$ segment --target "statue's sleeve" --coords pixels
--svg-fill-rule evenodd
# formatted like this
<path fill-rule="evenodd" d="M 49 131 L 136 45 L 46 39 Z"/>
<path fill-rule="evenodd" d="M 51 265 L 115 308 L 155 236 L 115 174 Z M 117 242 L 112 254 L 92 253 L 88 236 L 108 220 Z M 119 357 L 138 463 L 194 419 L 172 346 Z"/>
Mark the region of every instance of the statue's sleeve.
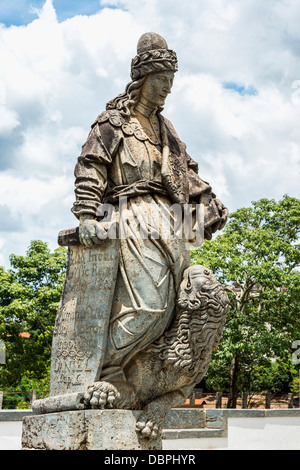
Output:
<path fill-rule="evenodd" d="M 181 141 L 174 127 L 170 121 L 164 117 L 163 119 L 169 131 L 168 140 L 169 138 L 169 143 L 175 150 L 176 146 L 181 155 L 183 155 L 183 159 L 187 162 L 188 177 L 189 185 L 189 199 L 192 203 L 194 200 L 199 201 L 199 196 L 204 193 L 212 193 L 212 189 L 210 185 L 199 177 L 198 172 L 198 164 L 189 155 L 186 150 L 186 144 Z"/>
<path fill-rule="evenodd" d="M 201 179 L 198 173 L 198 165 L 187 153 L 188 172 L 189 182 L 190 202 L 203 203 L 205 212 L 204 214 L 205 224 L 204 239 L 212 239 L 212 234 L 224 227 L 227 221 L 228 214 L 228 210 L 220 200 L 216 196 L 213 192 L 211 187 L 208 183 Z"/>
<path fill-rule="evenodd" d="M 204 193 L 211 194 L 215 197 L 216 196 L 212 193 L 212 189 L 209 183 L 201 179 L 198 173 L 198 163 L 193 160 L 186 151 L 186 156 L 188 169 L 189 189 L 189 194 L 190 200 L 199 199 L 199 196 Z"/>
<path fill-rule="evenodd" d="M 189 203 L 194 204 L 202 203 L 204 207 L 204 238 L 208 240 L 212 238 L 212 234 L 224 227 L 227 221 L 228 214 L 228 210 L 220 200 L 215 195 L 209 183 L 203 180 L 198 173 L 198 163 L 194 161 L 186 151 L 186 145 L 180 141 L 180 145 L 181 149 L 184 153 L 187 164 L 189 187 Z"/>
<path fill-rule="evenodd" d="M 85 144 L 83 145 L 81 154 L 78 159 L 74 172 L 75 178 L 75 193 L 76 199 L 71 210 L 78 219 L 83 215 L 91 215 L 95 217 L 98 206 L 101 204 L 103 196 L 107 186 L 107 174 L 108 168 L 111 164 L 120 142 L 120 132 L 108 122 L 101 123 L 95 122 Z"/>

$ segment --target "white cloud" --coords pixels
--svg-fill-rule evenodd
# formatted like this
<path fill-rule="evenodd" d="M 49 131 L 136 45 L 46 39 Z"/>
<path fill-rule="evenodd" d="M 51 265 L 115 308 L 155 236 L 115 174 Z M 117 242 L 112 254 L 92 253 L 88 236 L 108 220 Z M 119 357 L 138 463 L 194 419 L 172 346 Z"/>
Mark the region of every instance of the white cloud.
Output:
<path fill-rule="evenodd" d="M 137 40 L 144 31 L 156 31 L 165 37 L 170 47 L 178 53 L 179 67 L 172 93 L 167 101 L 164 113 L 173 123 L 192 157 L 198 161 L 201 176 L 210 182 L 218 196 L 226 203 L 231 211 L 261 197 L 280 198 L 286 193 L 299 198 L 299 170 L 300 138 L 298 128 L 300 113 L 297 84 L 300 79 L 300 35 L 299 31 L 300 7 L 297 0 L 248 0 L 242 1 L 208 0 L 183 2 L 179 0 L 129 0 L 101 2 L 102 7 L 115 5 L 117 9 L 104 8 L 92 16 L 79 15 L 58 23 L 52 3 L 47 0 L 38 17 L 26 26 L 0 27 L 0 129 L 1 149 L 0 172 L 0 201 L 10 209 L 13 218 L 20 218 L 22 231 L 7 233 L 1 232 L 1 261 L 7 265 L 8 254 L 13 252 L 24 253 L 31 239 L 41 238 L 55 247 L 58 230 L 78 224 L 69 210 L 73 201 L 73 169 L 92 122 L 108 101 L 122 91 L 129 80 L 130 62 L 136 51 Z M 256 89 L 258 93 L 240 93 L 222 85 L 230 81 L 242 90 Z"/>
<path fill-rule="evenodd" d="M 11 133 L 14 129 L 16 127 L 19 125 L 19 121 L 16 113 L 12 110 L 6 108 L 5 105 L 0 105 L 0 136 L 4 136 Z"/>

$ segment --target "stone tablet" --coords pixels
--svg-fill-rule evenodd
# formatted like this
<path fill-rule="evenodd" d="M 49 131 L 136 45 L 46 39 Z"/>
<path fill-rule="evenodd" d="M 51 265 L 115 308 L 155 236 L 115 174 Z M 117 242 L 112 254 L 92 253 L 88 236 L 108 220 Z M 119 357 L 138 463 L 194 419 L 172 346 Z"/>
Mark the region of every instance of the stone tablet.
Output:
<path fill-rule="evenodd" d="M 63 292 L 56 319 L 53 338 L 51 369 L 50 396 L 60 395 L 85 390 L 87 386 L 98 380 L 100 375 L 104 356 L 112 301 L 118 266 L 119 246 L 119 239 L 108 239 L 99 244 L 89 248 L 82 245 L 69 246 L 68 265 L 66 279 Z"/>

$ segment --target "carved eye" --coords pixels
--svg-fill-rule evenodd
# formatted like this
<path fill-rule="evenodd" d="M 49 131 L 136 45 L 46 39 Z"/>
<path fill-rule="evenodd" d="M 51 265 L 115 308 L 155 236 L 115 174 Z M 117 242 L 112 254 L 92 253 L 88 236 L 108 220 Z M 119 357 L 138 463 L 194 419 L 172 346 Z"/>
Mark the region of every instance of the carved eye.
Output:
<path fill-rule="evenodd" d="M 207 269 L 205 269 L 204 272 L 205 275 L 209 275 L 210 273 L 211 272 Z"/>
<path fill-rule="evenodd" d="M 186 289 L 187 290 L 191 290 L 192 288 L 192 286 L 189 279 L 188 280 L 186 286 L 185 290 Z"/>

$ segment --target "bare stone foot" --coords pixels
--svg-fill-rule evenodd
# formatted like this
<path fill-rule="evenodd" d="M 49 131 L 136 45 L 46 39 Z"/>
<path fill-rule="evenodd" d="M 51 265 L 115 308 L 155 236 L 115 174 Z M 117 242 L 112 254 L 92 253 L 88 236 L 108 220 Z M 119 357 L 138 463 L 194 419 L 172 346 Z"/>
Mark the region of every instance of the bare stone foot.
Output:
<path fill-rule="evenodd" d="M 102 409 L 109 408 L 111 409 L 116 407 L 115 402 L 121 397 L 118 391 L 113 385 L 108 382 L 96 382 L 89 386 L 84 396 L 84 404 L 91 407 L 93 410 L 98 408 Z"/>

